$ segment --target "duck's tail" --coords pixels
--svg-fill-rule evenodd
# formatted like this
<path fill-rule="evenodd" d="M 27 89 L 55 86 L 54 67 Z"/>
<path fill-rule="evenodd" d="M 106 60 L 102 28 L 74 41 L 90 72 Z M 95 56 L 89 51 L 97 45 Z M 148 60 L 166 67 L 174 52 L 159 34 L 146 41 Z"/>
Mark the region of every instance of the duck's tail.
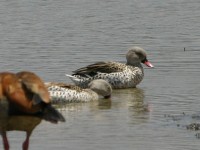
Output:
<path fill-rule="evenodd" d="M 76 82 L 80 82 L 81 80 L 81 79 L 75 76 L 67 74 L 64 75 L 68 77 L 72 80 L 72 81 L 76 83 Z"/>
<path fill-rule="evenodd" d="M 82 88 L 87 88 L 89 83 L 92 79 L 90 76 L 85 75 L 85 76 L 78 75 L 74 75 L 64 74 L 71 79 L 75 85 L 76 85 Z"/>
<path fill-rule="evenodd" d="M 63 122 L 65 122 L 65 119 L 61 113 L 52 106 L 53 105 L 48 104 L 48 106 L 47 104 L 45 108 L 44 108 L 42 117 L 43 119 L 52 123 L 57 123 L 58 121 Z"/>

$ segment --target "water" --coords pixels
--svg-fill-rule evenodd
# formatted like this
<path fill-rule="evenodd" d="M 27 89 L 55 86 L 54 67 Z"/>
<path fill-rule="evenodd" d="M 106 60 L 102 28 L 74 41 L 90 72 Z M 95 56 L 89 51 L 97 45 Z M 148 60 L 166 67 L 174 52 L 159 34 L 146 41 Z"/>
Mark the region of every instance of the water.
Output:
<path fill-rule="evenodd" d="M 44 121 L 35 129 L 31 137 L 30 146 L 30 150 L 49 149 L 67 149 L 98 150 L 103 149 L 128 150 L 132 149 L 139 150 L 170 150 L 168 149 L 178 150 L 199 149 L 199 140 L 194 136 L 199 131 L 189 131 L 183 126 L 193 122 L 199 122 L 199 120 L 193 120 L 189 117 L 179 121 L 175 121 L 167 115 L 181 115 L 183 112 L 189 115 L 199 113 L 200 82 L 199 78 L 200 72 L 199 62 L 200 54 L 199 46 L 200 40 L 199 36 L 200 20 L 200 2 L 197 0 L 170 0 L 166 1 L 154 0 L 115 0 L 99 1 L 95 0 L 91 1 L 87 0 L 62 0 L 58 1 L 48 0 L 21 1 L 7 0 L 1 0 L 0 5 L 0 57 L 1 71 L 11 71 L 16 72 L 22 70 L 29 70 L 35 72 L 46 81 L 72 82 L 63 75 L 78 68 L 97 61 L 106 60 L 113 60 L 121 62 L 125 62 L 124 54 L 130 46 L 140 46 L 147 50 L 149 60 L 156 67 L 152 69 L 145 68 L 145 78 L 137 89 L 114 90 L 111 101 L 107 102 L 98 102 L 82 104 L 71 104 L 66 106 L 62 112 L 66 119 L 66 123 L 62 123 L 54 125 Z M 10 132 L 8 135 L 12 149 L 20 149 L 26 134 L 19 132 Z M 180 122 L 181 127 L 177 127 Z"/>

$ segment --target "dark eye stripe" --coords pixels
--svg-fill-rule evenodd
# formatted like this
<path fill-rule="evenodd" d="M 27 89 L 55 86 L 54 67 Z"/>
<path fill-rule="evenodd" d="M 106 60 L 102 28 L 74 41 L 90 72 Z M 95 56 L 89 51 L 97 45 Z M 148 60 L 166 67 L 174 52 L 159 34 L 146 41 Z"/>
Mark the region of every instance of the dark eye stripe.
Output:
<path fill-rule="evenodd" d="M 149 60 L 146 59 L 148 58 L 144 58 L 141 62 L 143 63 Z"/>

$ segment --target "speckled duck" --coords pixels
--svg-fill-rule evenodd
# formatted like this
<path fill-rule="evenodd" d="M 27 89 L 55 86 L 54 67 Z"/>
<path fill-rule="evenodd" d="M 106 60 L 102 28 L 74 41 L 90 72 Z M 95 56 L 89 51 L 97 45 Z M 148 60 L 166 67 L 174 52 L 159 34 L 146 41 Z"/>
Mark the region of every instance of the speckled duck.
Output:
<path fill-rule="evenodd" d="M 101 96 L 106 99 L 107 99 L 111 97 L 112 89 L 110 84 L 104 80 L 100 79 L 98 79 L 90 82 L 88 86 L 90 87 L 86 89 L 83 89 L 75 85 L 68 84 L 62 83 L 57 83 L 51 82 L 45 83 L 48 90 L 50 94 L 51 99 L 53 104 L 60 103 L 64 103 L 83 102 L 87 102 L 94 101 L 99 99 L 99 96 Z"/>
<path fill-rule="evenodd" d="M 75 70 L 72 75 L 66 74 L 76 85 L 81 87 L 84 88 L 88 87 L 88 85 L 92 80 L 97 79 L 103 79 L 107 81 L 111 84 L 112 88 L 118 89 L 123 88 L 133 88 L 137 85 L 143 80 L 144 74 L 143 68 L 141 63 L 142 63 L 151 68 L 154 67 L 147 59 L 147 56 L 145 50 L 139 47 L 131 47 L 128 51 L 126 55 L 127 63 L 125 64 L 117 62 L 107 61 L 98 62 L 79 69 Z"/>

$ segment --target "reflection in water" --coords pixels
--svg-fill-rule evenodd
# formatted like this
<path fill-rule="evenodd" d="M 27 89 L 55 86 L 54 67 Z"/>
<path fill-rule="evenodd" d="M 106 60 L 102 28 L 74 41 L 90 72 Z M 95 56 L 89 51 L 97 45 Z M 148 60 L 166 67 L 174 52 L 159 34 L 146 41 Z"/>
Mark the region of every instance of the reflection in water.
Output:
<path fill-rule="evenodd" d="M 149 120 L 149 114 L 151 110 L 150 109 L 149 105 L 145 100 L 145 95 L 143 90 L 139 88 L 130 88 L 132 89 L 115 90 L 113 95 L 115 95 L 117 100 L 118 100 L 118 103 L 115 104 L 116 107 L 123 108 L 127 109 L 129 118 L 130 121 L 135 124 L 144 122 L 145 120 L 145 123 L 148 118 Z"/>
<path fill-rule="evenodd" d="M 149 111 L 148 109 L 148 105 L 144 104 L 144 97 L 145 99 L 144 91 L 142 89 L 138 88 L 131 88 L 131 89 L 115 90 L 115 96 L 119 99 L 121 103 L 119 104 L 128 106 L 129 109 L 134 109 L 132 110 L 136 113 L 140 113 Z"/>
<path fill-rule="evenodd" d="M 80 111 L 84 107 L 88 106 L 95 107 L 99 109 L 110 109 L 112 104 L 112 99 L 108 99 L 100 98 L 98 101 L 84 102 L 65 103 L 61 103 L 55 104 L 55 107 L 60 110 L 63 111 Z"/>
<path fill-rule="evenodd" d="M 144 91 L 142 89 L 136 88 L 134 89 L 133 89 L 130 91 L 132 96 L 128 101 L 129 110 L 130 109 L 134 111 L 134 112 L 139 114 L 140 113 L 145 113 L 149 111 L 149 109 L 148 104 L 145 104 L 144 101 L 145 96 L 144 95 Z"/>
<path fill-rule="evenodd" d="M 38 124 L 40 124 L 40 123 L 42 119 L 38 117 L 32 116 L 10 116 L 8 122 L 7 131 L 17 130 L 18 131 L 26 131 L 30 133 L 31 133 Z"/>
<path fill-rule="evenodd" d="M 111 109 L 112 103 L 112 99 L 100 99 L 98 102 L 98 108 L 101 109 Z"/>
<path fill-rule="evenodd" d="M 102 98 L 97 101 L 93 101 L 85 103 L 84 102 L 76 103 L 72 103 L 62 104 L 56 105 L 57 109 L 59 109 L 65 117 L 68 123 L 67 122 L 67 126 L 72 127 L 74 128 L 74 122 L 76 122 L 75 120 L 80 119 L 88 122 L 87 117 L 90 116 L 89 118 L 91 118 L 88 120 L 93 120 L 94 123 L 95 119 L 97 122 L 101 120 L 101 121 L 104 120 L 104 121 L 107 120 L 107 116 L 106 118 L 102 113 L 102 111 L 106 112 L 110 110 L 112 105 L 112 99 L 104 99 Z M 81 128 L 79 129 L 83 128 L 79 126 L 78 128 Z M 78 123 L 75 123 L 76 124 Z"/>
<path fill-rule="evenodd" d="M 32 133 L 32 132 L 36 127 L 36 126 L 40 124 L 42 119 L 38 117 L 32 116 L 10 116 L 8 119 L 8 121 L 6 127 L 6 131 L 25 131 L 27 136 L 25 140 L 22 146 L 24 147 L 25 146 L 24 144 L 27 143 L 29 144 L 28 139 L 29 141 L 29 137 Z"/>
<path fill-rule="evenodd" d="M 34 132 L 33 136 L 37 142 L 31 144 L 31 150 L 46 149 L 63 149 L 100 150 L 104 149 L 115 150 L 128 150 L 132 149 L 143 150 L 155 150 L 160 149 L 165 150 L 174 149 L 178 150 L 199 149 L 200 143 L 194 136 L 194 132 L 177 129 L 171 119 L 167 120 L 163 118 L 164 114 L 179 114 L 183 112 L 187 114 L 192 114 L 199 110 L 200 106 L 199 97 L 200 82 L 199 77 L 200 73 L 199 64 L 200 57 L 199 44 L 199 37 L 200 17 L 199 0 L 171 0 L 167 1 L 155 0 L 152 1 L 128 0 L 126 2 L 118 0 L 102 1 L 77 0 L 57 1 L 38 0 L 30 1 L 13 1 L 5 0 L 0 2 L 1 32 L 0 47 L 1 51 L 0 56 L 1 70 L 6 71 L 31 70 L 37 72 L 45 81 L 67 82 L 71 82 L 63 75 L 88 64 L 103 60 L 108 61 L 116 60 L 120 62 L 124 62 L 124 54 L 127 48 L 131 46 L 141 46 L 148 50 L 149 58 L 157 66 L 153 71 L 145 68 L 145 80 L 139 86 L 141 89 L 114 90 L 111 99 L 110 103 L 104 102 L 80 103 L 65 105 L 60 108 L 67 121 L 59 126 L 50 126 L 43 123 L 36 127 L 42 132 Z M 189 116 L 180 121 L 175 121 L 179 124 L 187 125 L 192 123 Z M 153 104 L 153 112 L 149 110 L 149 103 Z M 17 140 L 18 136 L 13 136 L 13 140 Z M 18 145 L 18 142 L 13 142 L 12 145 Z M 48 132 L 53 134 L 40 134 Z M 60 130 L 62 134 L 57 134 Z M 200 120 L 191 120 L 196 122 Z M 198 51 L 190 51 L 194 49 Z"/>
<path fill-rule="evenodd" d="M 87 103 L 77 103 L 59 104 L 55 106 L 58 108 L 62 111 L 78 112 L 82 111 L 86 109 L 88 110 L 88 109 L 93 112 L 95 111 L 107 109 L 120 109 L 128 111 L 131 118 L 135 118 L 135 117 L 139 118 L 140 117 L 144 119 L 145 118 L 149 118 L 147 117 L 150 111 L 150 109 L 149 105 L 145 103 L 144 99 L 145 97 L 144 92 L 142 89 L 138 88 L 132 88 L 130 89 L 126 89 L 114 90 L 113 93 L 113 97 L 110 98 L 112 99 L 99 99 L 99 101 L 95 101 Z"/>

